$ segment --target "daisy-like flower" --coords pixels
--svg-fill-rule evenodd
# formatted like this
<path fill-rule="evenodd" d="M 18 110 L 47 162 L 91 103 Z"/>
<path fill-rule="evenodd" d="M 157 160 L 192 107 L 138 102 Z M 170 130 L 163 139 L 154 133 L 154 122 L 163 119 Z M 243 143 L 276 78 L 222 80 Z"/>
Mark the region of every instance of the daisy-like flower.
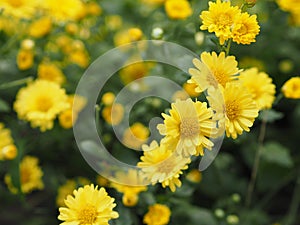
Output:
<path fill-rule="evenodd" d="M 95 187 L 92 183 L 91 185 L 85 185 L 85 186 L 73 191 L 74 196 L 68 195 L 65 201 L 66 207 L 60 207 L 59 209 L 60 215 L 59 213 L 58 219 L 64 221 L 61 225 L 79 224 L 90 225 L 109 225 L 109 220 L 114 219 L 119 217 L 119 214 L 112 209 L 117 205 L 114 203 L 114 199 L 109 196 L 104 188 L 98 189 L 98 186 Z"/>
<path fill-rule="evenodd" d="M 166 0 L 165 5 L 165 9 L 167 14 L 169 18 L 174 19 L 185 19 L 191 15 L 192 14 L 192 10 L 189 1 L 185 0 Z"/>
<path fill-rule="evenodd" d="M 253 124 L 255 119 L 258 115 L 258 109 L 257 105 L 253 99 L 251 94 L 241 83 L 237 82 L 229 82 L 224 89 L 220 87 L 222 89 L 222 93 L 213 91 L 213 89 L 208 90 L 209 96 L 208 98 L 210 103 L 211 108 L 216 111 L 216 114 L 221 114 L 225 113 L 224 119 L 220 119 L 218 125 L 220 128 L 225 127 L 227 137 L 231 137 L 235 139 L 245 131 L 250 132 L 249 126 L 250 128 Z"/>
<path fill-rule="evenodd" d="M 297 77 L 293 77 L 284 83 L 284 84 L 281 89 L 283 93 L 286 98 L 296 99 L 300 99 L 300 78 L 299 76 Z"/>
<path fill-rule="evenodd" d="M 163 188 L 169 187 L 172 192 L 175 192 L 176 187 L 181 187 L 181 182 L 179 178 L 183 170 L 187 169 L 190 162 L 190 158 L 183 158 L 179 155 L 175 154 L 174 151 L 170 150 L 166 145 L 162 144 L 161 143 L 160 147 L 156 141 L 152 141 L 150 145 L 143 145 L 142 147 L 144 154 L 140 159 L 142 161 L 138 163 L 137 166 L 140 167 L 142 172 L 141 175 L 145 180 L 150 181 L 154 186 L 157 182 L 161 183 Z"/>
<path fill-rule="evenodd" d="M 252 15 L 250 16 L 247 12 L 239 14 L 240 15 L 235 18 L 234 24 L 232 30 L 232 40 L 237 43 L 240 44 L 251 44 L 251 43 L 256 41 L 255 39 L 258 34 L 259 34 L 260 28 L 257 21 L 257 17 L 256 15 Z"/>
<path fill-rule="evenodd" d="M 188 82 L 191 83 L 196 83 L 197 86 L 196 91 L 200 92 L 204 91 L 210 87 L 217 89 L 219 83 L 225 88 L 226 83 L 231 81 L 235 79 L 240 71 L 237 66 L 238 64 L 234 56 L 228 56 L 226 57 L 224 52 L 222 52 L 218 55 L 214 52 L 210 53 L 206 52 L 203 52 L 200 57 L 201 57 L 201 61 L 198 59 L 193 59 L 193 63 L 196 68 L 190 68 L 189 71 L 192 77 Z"/>
<path fill-rule="evenodd" d="M 188 157 L 192 155 L 203 155 L 202 146 L 208 149 L 211 149 L 214 143 L 208 139 L 213 136 L 216 131 L 216 123 L 212 120 L 213 112 L 210 108 L 207 108 L 207 104 L 198 101 L 194 102 L 190 99 L 185 100 L 178 100 L 171 105 L 170 115 L 162 114 L 164 118 L 164 124 L 159 124 L 157 127 L 160 133 L 166 137 L 161 141 L 164 143 L 171 149 L 176 149 L 177 153 L 184 157 Z M 201 150 L 199 153 L 197 149 Z"/>
<path fill-rule="evenodd" d="M 259 110 L 264 109 L 268 109 L 272 107 L 272 104 L 275 99 L 275 86 L 272 82 L 272 80 L 267 74 L 263 72 L 259 72 L 257 68 L 254 67 L 246 70 L 240 73 L 239 79 L 252 95 L 252 96 L 256 103 Z"/>
<path fill-rule="evenodd" d="M 69 108 L 71 106 L 67 101 L 67 96 L 64 89 L 63 89 L 56 83 L 44 80 L 36 80 L 28 85 L 27 87 L 20 89 L 16 97 L 16 100 L 14 104 L 14 108 L 17 113 L 19 118 L 31 122 L 31 127 L 39 127 L 42 132 L 48 129 L 52 129 L 53 125 L 53 121 L 59 113 Z"/>
<path fill-rule="evenodd" d="M 207 30 L 211 33 L 214 32 L 215 34 L 219 39 L 221 45 L 222 45 L 226 42 L 225 41 L 231 38 L 231 28 L 233 24 L 235 19 L 241 12 L 241 10 L 236 6 L 231 6 L 231 5 L 230 1 L 224 1 L 218 0 L 215 2 L 209 2 L 209 7 L 208 11 L 203 11 L 200 16 L 202 20 L 202 24 L 200 27 L 201 30 Z"/>
<path fill-rule="evenodd" d="M 148 225 L 167 225 L 169 222 L 171 214 L 171 210 L 165 205 L 159 204 L 155 204 L 151 206 L 150 205 L 148 212 L 144 215 L 143 222 Z"/>
<path fill-rule="evenodd" d="M 22 160 L 20 164 L 20 179 L 21 189 L 22 193 L 29 193 L 33 191 L 34 190 L 39 190 L 44 188 L 44 185 L 42 179 L 43 173 L 41 169 L 38 165 L 38 158 L 31 156 L 25 156 Z M 5 182 L 12 193 L 17 193 L 17 188 L 13 185 L 11 177 L 8 173 L 5 176 Z"/>

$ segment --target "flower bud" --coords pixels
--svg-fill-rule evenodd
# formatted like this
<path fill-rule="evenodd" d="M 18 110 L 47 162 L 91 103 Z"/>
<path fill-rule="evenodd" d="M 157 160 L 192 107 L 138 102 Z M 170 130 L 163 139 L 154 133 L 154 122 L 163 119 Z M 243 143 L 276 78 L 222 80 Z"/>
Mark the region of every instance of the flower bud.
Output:
<path fill-rule="evenodd" d="M 253 8 L 251 7 L 255 6 L 256 2 L 256 0 L 245 0 L 245 5 L 249 8 Z"/>

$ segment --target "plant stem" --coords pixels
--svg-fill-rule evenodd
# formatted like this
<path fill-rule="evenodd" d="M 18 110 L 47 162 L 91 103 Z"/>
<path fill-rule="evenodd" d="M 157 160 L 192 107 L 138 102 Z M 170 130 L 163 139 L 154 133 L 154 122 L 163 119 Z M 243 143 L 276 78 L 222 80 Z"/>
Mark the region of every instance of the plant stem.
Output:
<path fill-rule="evenodd" d="M 261 124 L 260 131 L 258 139 L 258 147 L 255 156 L 254 164 L 252 169 L 251 178 L 251 179 L 248 186 L 245 204 L 247 208 L 248 207 L 249 207 L 251 203 L 252 196 L 254 189 L 256 181 L 258 171 L 260 160 L 261 155 L 263 147 L 264 137 L 265 139 L 266 127 L 267 123 L 266 119 L 263 119 Z"/>
<path fill-rule="evenodd" d="M 297 177 L 295 186 L 294 191 L 292 198 L 292 200 L 287 217 L 287 218 L 284 224 L 287 225 L 291 225 L 295 223 L 296 221 L 297 212 L 300 204 L 300 169 L 298 172 L 298 177 Z"/>
<path fill-rule="evenodd" d="M 0 90 L 6 89 L 17 86 L 25 84 L 31 82 L 33 79 L 34 78 L 30 76 L 30 77 L 25 78 L 13 81 L 6 83 L 0 85 Z"/>
<path fill-rule="evenodd" d="M 228 56 L 230 51 L 232 40 L 233 39 L 229 39 L 227 45 L 225 49 L 225 55 Z"/>

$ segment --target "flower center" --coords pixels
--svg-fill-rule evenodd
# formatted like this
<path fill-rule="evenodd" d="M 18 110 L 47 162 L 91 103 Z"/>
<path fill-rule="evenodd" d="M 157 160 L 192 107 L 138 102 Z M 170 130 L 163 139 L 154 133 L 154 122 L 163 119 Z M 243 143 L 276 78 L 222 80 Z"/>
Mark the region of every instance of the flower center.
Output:
<path fill-rule="evenodd" d="M 224 13 L 220 15 L 219 16 L 217 19 L 216 24 L 218 24 L 220 26 L 227 26 L 231 24 L 232 23 L 232 19 L 231 18 L 228 14 Z"/>
<path fill-rule="evenodd" d="M 214 72 L 213 73 L 215 77 L 215 78 L 218 82 L 219 83 L 220 83 L 224 88 L 227 82 L 228 82 L 228 78 L 224 72 L 224 71 L 216 69 L 212 71 Z"/>
<path fill-rule="evenodd" d="M 243 24 L 242 24 L 239 30 L 239 33 L 243 34 L 243 35 L 248 33 L 248 30 L 247 26 L 246 26 Z"/>
<path fill-rule="evenodd" d="M 157 172 L 162 173 L 169 173 L 173 170 L 175 166 L 173 161 L 169 160 L 164 161 L 166 162 L 162 162 L 158 165 Z"/>
<path fill-rule="evenodd" d="M 230 120 L 232 121 L 236 119 L 238 116 L 240 110 L 238 105 L 236 101 L 232 101 L 227 103 L 226 104 L 226 114 L 229 119 Z"/>
<path fill-rule="evenodd" d="M 80 220 L 80 225 L 91 225 L 95 222 L 97 215 L 97 211 L 95 206 L 87 204 L 83 209 L 79 211 L 78 218 L 79 222 Z"/>
<path fill-rule="evenodd" d="M 199 134 L 200 130 L 199 124 L 197 118 L 198 117 L 186 117 L 181 119 L 180 128 L 181 137 L 186 138 L 190 138 L 195 136 Z"/>
<path fill-rule="evenodd" d="M 38 111 L 46 112 L 51 108 L 53 104 L 52 100 L 47 97 L 43 96 L 42 96 L 38 98 L 37 98 L 36 102 L 34 103 L 36 103 L 36 107 Z"/>

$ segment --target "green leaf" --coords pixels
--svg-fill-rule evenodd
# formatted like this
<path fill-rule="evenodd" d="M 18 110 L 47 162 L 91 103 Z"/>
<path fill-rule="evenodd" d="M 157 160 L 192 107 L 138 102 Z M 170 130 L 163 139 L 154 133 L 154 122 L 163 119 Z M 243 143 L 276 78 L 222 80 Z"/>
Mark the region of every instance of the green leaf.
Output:
<path fill-rule="evenodd" d="M 263 148 L 262 155 L 262 159 L 266 161 L 266 162 L 278 164 L 278 165 L 289 168 L 293 166 L 293 162 L 288 149 L 280 144 L 276 142 L 267 142 Z"/>
<path fill-rule="evenodd" d="M 269 123 L 271 123 L 282 118 L 283 118 L 284 114 L 280 112 L 276 111 L 272 109 L 268 109 L 270 110 L 264 110 L 260 112 L 259 118 L 260 120 L 264 120 Z"/>
<path fill-rule="evenodd" d="M 10 108 L 9 104 L 3 100 L 1 98 L 0 100 L 0 112 L 10 112 L 11 109 Z"/>

